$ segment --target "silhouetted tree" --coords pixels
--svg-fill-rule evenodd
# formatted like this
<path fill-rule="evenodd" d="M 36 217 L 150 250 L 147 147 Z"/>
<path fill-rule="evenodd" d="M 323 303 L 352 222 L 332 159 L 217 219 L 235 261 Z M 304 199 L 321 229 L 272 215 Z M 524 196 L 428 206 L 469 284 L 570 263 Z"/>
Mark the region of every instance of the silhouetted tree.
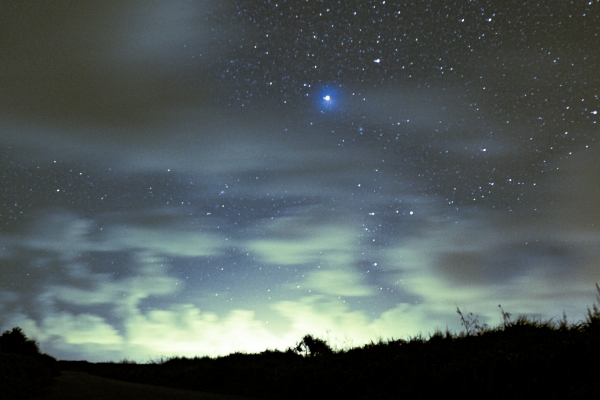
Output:
<path fill-rule="evenodd" d="M 333 354 L 333 351 L 329 345 L 322 339 L 316 338 L 311 335 L 305 335 L 301 341 L 296 345 L 295 351 L 300 354 L 310 357 Z"/>
<path fill-rule="evenodd" d="M 5 353 L 9 353 L 29 355 L 36 355 L 40 354 L 38 345 L 36 341 L 28 339 L 27 338 L 20 327 L 14 327 L 12 331 L 6 330 L 0 337 L 0 352 Z"/>

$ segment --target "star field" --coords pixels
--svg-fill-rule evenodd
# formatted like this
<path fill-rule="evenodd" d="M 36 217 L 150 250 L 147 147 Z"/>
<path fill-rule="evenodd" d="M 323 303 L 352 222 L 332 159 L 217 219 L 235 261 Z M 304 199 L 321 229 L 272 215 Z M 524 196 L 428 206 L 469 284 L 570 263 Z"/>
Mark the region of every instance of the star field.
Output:
<path fill-rule="evenodd" d="M 358 345 L 382 337 L 399 337 L 459 326 L 454 313 L 457 305 L 494 324 L 499 303 L 508 311 L 550 318 L 563 314 L 579 320 L 600 277 L 600 219 L 599 76 L 600 2 L 594 1 L 363 1 L 290 0 L 238 1 L 75 2 L 63 0 L 41 5 L 14 0 L 0 16 L 0 42 L 4 55 L 0 67 L 0 300 L 1 329 L 19 326 L 39 342 L 42 350 L 59 358 L 96 361 L 127 358 L 143 360 L 158 355 L 210 355 L 288 347 L 309 333 L 328 338 L 334 346 Z"/>

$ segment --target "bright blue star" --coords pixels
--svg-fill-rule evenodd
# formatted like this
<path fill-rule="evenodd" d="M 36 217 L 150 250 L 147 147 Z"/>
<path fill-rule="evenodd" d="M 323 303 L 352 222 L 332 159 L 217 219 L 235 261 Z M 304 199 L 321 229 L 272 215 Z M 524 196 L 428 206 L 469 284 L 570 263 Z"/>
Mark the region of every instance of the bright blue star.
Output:
<path fill-rule="evenodd" d="M 324 87 L 318 92 L 317 96 L 318 102 L 318 106 L 321 112 L 337 110 L 340 106 L 339 95 L 339 89 L 335 89 L 330 87 Z"/>

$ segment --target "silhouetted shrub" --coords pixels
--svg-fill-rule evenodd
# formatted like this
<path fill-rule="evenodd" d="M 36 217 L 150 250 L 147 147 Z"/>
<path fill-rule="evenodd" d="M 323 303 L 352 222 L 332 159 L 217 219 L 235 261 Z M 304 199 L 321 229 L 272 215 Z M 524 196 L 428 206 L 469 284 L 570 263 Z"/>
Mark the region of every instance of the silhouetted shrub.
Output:
<path fill-rule="evenodd" d="M 311 335 L 305 335 L 295 348 L 295 351 L 299 354 L 303 354 L 308 357 L 313 357 L 333 354 L 333 351 L 326 341 L 316 338 Z"/>
<path fill-rule="evenodd" d="M 19 327 L 14 327 L 12 331 L 6 330 L 0 337 L 0 352 L 27 355 L 36 355 L 40 354 L 38 345 L 36 341 L 28 339 Z"/>
<path fill-rule="evenodd" d="M 41 394 L 45 387 L 52 383 L 52 378 L 60 374 L 57 360 L 49 355 L 40 353 L 38 345 L 36 341 L 28 339 L 19 327 L 15 327 L 11 330 L 6 330 L 0 337 L 0 399 L 5 400 L 23 400 L 30 399 Z"/>

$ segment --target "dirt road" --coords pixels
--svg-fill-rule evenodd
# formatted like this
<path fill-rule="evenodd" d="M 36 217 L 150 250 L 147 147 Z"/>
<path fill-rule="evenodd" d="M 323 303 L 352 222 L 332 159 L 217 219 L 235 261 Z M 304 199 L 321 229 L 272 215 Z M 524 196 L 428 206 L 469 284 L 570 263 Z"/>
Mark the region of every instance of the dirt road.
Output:
<path fill-rule="evenodd" d="M 150 400 L 168 399 L 173 400 L 250 400 L 250 398 L 244 397 L 215 394 L 156 386 L 125 382 L 96 376 L 80 372 L 68 371 L 63 371 L 61 376 L 56 378 L 56 382 L 48 390 L 47 394 L 38 400 L 135 400 L 139 399 Z"/>

